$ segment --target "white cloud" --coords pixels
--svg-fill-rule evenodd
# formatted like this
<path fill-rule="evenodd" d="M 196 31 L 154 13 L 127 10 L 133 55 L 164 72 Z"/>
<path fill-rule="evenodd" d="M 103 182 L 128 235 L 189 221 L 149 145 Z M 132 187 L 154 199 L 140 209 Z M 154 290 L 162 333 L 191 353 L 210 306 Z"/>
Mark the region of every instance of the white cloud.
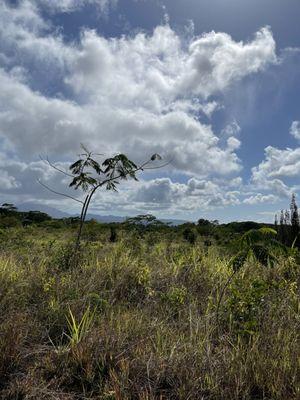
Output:
<path fill-rule="evenodd" d="M 241 132 L 241 128 L 236 120 L 234 120 L 224 128 L 221 133 L 223 135 L 226 137 L 234 136 Z"/>
<path fill-rule="evenodd" d="M 137 202 L 158 204 L 157 205 L 162 208 L 165 204 L 170 204 L 174 202 L 183 196 L 186 188 L 184 184 L 174 183 L 168 178 L 158 178 L 148 182 L 144 182 L 133 196 L 133 200 Z"/>
<path fill-rule="evenodd" d="M 284 183 L 284 179 L 294 177 L 298 175 L 300 171 L 300 148 L 292 149 L 288 148 L 284 150 L 279 149 L 269 146 L 265 150 L 265 160 L 261 162 L 258 166 L 252 168 L 252 183 L 258 188 L 271 191 L 280 197 L 290 197 L 293 189 Z"/>
<path fill-rule="evenodd" d="M 12 189 L 17 188 L 21 185 L 20 184 L 15 178 L 15 177 L 9 175 L 7 171 L 5 170 L 0 169 L 0 186 L 2 190 L 8 190 Z"/>
<path fill-rule="evenodd" d="M 25 85 L 13 79 L 5 71 L 0 71 L 0 102 L 2 106 L 0 112 L 1 134 L 14 144 L 19 153 L 28 158 L 34 154 L 46 151 L 61 155 L 77 151 L 79 142 L 88 143 L 93 148 L 98 149 L 107 153 L 121 151 L 128 153 L 132 158 L 140 160 L 147 157 L 155 152 L 163 154 L 172 159 L 172 166 L 178 170 L 199 175 L 207 175 L 213 173 L 226 174 L 239 171 L 240 167 L 238 159 L 233 150 L 237 147 L 230 142 L 226 148 L 218 147 L 218 139 L 213 133 L 210 126 L 203 125 L 188 114 L 181 112 L 173 112 L 156 115 L 144 109 L 138 109 L 133 111 L 111 108 L 107 106 L 100 109 L 93 105 L 80 106 L 72 102 L 58 99 L 47 98 L 38 93 L 34 93 Z"/>
<path fill-rule="evenodd" d="M 189 47 L 189 56 L 185 64 L 186 68 L 180 81 L 180 87 L 184 90 L 190 91 L 207 97 L 217 91 L 226 89 L 232 82 L 252 73 L 254 73 L 264 68 L 270 63 L 276 62 L 275 49 L 275 43 L 270 29 L 266 27 L 260 30 L 256 35 L 253 41 L 248 43 L 239 42 L 235 42 L 228 34 L 211 32 L 203 35 L 192 42 Z"/>
<path fill-rule="evenodd" d="M 292 148 L 287 148 L 283 150 L 268 146 L 265 150 L 265 161 L 262 162 L 257 169 L 254 169 L 255 177 L 259 177 L 261 175 L 266 175 L 270 178 L 275 178 L 294 177 L 298 175 L 300 171 L 300 148 L 290 149 Z"/>
<path fill-rule="evenodd" d="M 57 33 L 51 31 L 51 23 L 43 19 L 35 2 L 24 0 L 16 7 L 9 7 L 7 2 L 0 1 L 0 34 L 1 38 L 0 45 L 0 66 L 8 68 L 21 66 L 28 70 L 28 80 L 35 81 L 38 79 L 48 81 L 48 84 L 62 74 L 65 73 L 66 61 L 72 51 L 72 47 L 64 45 L 62 37 Z M 3 57 L 5 58 L 5 62 L 1 63 Z M 33 76 L 30 75 L 33 70 Z"/>
<path fill-rule="evenodd" d="M 37 161 L 27 162 L 21 161 L 14 157 L 8 156 L 4 152 L 0 152 L 0 178 L 1 182 L 0 193 L 1 197 L 19 204 L 24 201 L 31 201 L 40 200 L 55 204 L 57 200 L 63 201 L 65 198 L 49 191 L 39 184 L 38 181 L 40 180 L 49 187 L 61 193 L 64 193 L 76 197 L 80 196 L 81 194 L 68 187 L 70 179 L 56 170 L 49 166 L 47 162 L 41 160 Z M 56 166 L 63 170 L 67 171 L 69 163 L 56 163 Z"/>
<path fill-rule="evenodd" d="M 239 188 L 243 183 L 243 181 L 241 177 L 237 177 L 233 179 L 228 182 L 228 186 L 231 187 L 237 187 Z"/>
<path fill-rule="evenodd" d="M 201 209 L 202 210 L 207 210 L 212 208 L 240 204 L 239 196 L 239 192 L 227 191 L 222 187 L 211 181 L 192 178 L 185 183 L 178 183 L 174 182 L 169 178 L 158 178 L 147 182 L 143 182 L 137 189 L 131 198 L 133 202 L 137 203 L 137 206 L 142 206 L 147 209 L 164 208 L 174 212 L 176 211 L 193 210 Z"/>
<path fill-rule="evenodd" d="M 290 134 L 296 138 L 298 140 L 300 140 L 300 121 L 293 121 L 290 128 Z"/>
<path fill-rule="evenodd" d="M 62 13 L 67 12 L 72 12 L 82 8 L 88 5 L 93 5 L 97 7 L 101 12 L 107 12 L 110 7 L 116 5 L 118 0 L 33 0 L 33 2 L 39 6 L 47 9 L 53 12 L 58 12 Z"/>
<path fill-rule="evenodd" d="M 266 195 L 259 193 L 257 194 L 249 197 L 243 200 L 243 203 L 251 205 L 261 204 L 266 203 L 273 203 L 277 201 L 278 199 L 279 198 L 271 194 Z"/>
<path fill-rule="evenodd" d="M 227 140 L 227 145 L 229 150 L 230 148 L 232 151 L 238 149 L 240 147 L 241 143 L 237 138 L 233 137 L 229 137 Z"/>
<path fill-rule="evenodd" d="M 234 151 L 238 148 L 238 140 L 229 138 L 227 147 L 220 147 L 218 139 L 209 126 L 194 118 L 194 113 L 190 110 L 171 110 L 174 103 L 182 101 L 180 90 L 183 80 L 188 79 L 189 59 L 194 56 L 189 54 L 189 50 L 184 50 L 179 37 L 169 26 L 156 28 L 152 36 L 139 34 L 132 38 L 113 39 L 109 40 L 98 36 L 94 31 L 87 31 L 83 34 L 79 48 L 63 46 L 60 38 L 52 39 L 55 44 L 49 48 L 48 37 L 42 39 L 48 44 L 44 47 L 48 58 L 54 51 L 56 59 L 60 59 L 69 72 L 65 72 L 65 82 L 75 91 L 77 102 L 48 98 L 39 93 L 35 93 L 27 86 L 2 71 L 1 77 L 3 90 L 1 102 L 7 111 L 1 114 L 2 135 L 10 131 L 10 140 L 20 147 L 33 149 L 38 144 L 47 145 L 50 150 L 64 152 L 72 149 L 72 143 L 86 141 L 94 146 L 100 142 L 113 151 L 122 150 L 134 155 L 134 149 L 138 149 L 139 154 L 151 154 L 155 145 L 158 151 L 173 157 L 175 167 L 182 171 L 204 175 L 221 172 L 225 174 L 235 172 L 240 169 L 239 161 Z M 263 30 L 253 43 L 246 44 L 247 50 L 261 45 L 261 35 L 272 37 Z M 225 42 L 229 40 L 228 47 L 234 47 L 234 43 L 226 34 L 219 50 L 226 49 Z M 194 93 L 183 93 L 185 100 L 193 103 Z M 207 45 L 208 37 L 202 37 L 195 40 L 198 48 L 203 39 Z M 272 61 L 267 52 L 261 63 L 262 69 L 268 59 Z M 25 47 L 27 52 L 31 45 L 19 43 L 20 48 Z M 231 82 L 227 79 L 218 89 L 224 88 Z M 243 45 L 239 42 L 236 46 L 240 49 Z M 208 86 L 206 92 L 214 93 Z M 215 49 L 219 48 L 218 41 L 214 45 Z M 237 78 L 240 78 L 243 73 L 238 74 Z M 236 79 L 233 73 L 232 80 Z"/>
<path fill-rule="evenodd" d="M 141 32 L 132 38 L 108 40 L 98 36 L 94 31 L 84 31 L 81 42 L 81 50 L 74 54 L 72 65 L 74 71 L 68 81 L 77 92 L 85 91 L 90 94 L 101 94 L 105 89 L 119 103 L 138 101 L 141 106 L 145 105 L 155 111 L 159 111 L 179 96 L 200 96 L 205 98 L 219 91 L 225 90 L 231 83 L 253 73 L 264 69 L 268 64 L 276 62 L 275 45 L 271 32 L 268 28 L 263 28 L 256 36 L 253 41 L 248 43 L 234 42 L 228 34 L 212 32 L 192 39 L 187 49 L 184 44 L 176 33 L 168 26 L 160 26 L 155 29 L 152 36 L 148 36 Z M 129 83 L 131 90 L 128 92 Z M 147 95 L 145 100 L 145 91 Z"/>
<path fill-rule="evenodd" d="M 250 42 L 236 42 L 227 34 L 213 32 L 189 39 L 189 44 L 167 25 L 157 27 L 152 34 L 140 33 L 119 38 L 105 38 L 90 30 L 84 30 L 78 42 L 66 44 L 61 36 L 41 16 L 39 9 L 44 1 L 40 0 L 34 2 L 24 1 L 17 7 L 12 8 L 0 2 L 0 62 L 3 66 L 0 70 L 0 137 L 9 143 L 19 163 L 26 163 L 25 170 L 33 174 L 32 161 L 42 152 L 53 153 L 57 159 L 65 159 L 77 152 L 79 143 L 83 142 L 98 151 L 108 154 L 121 151 L 138 161 L 156 152 L 173 161 L 169 167 L 189 176 L 197 176 L 198 182 L 207 181 L 217 175 L 234 179 L 232 175 L 241 171 L 241 164 L 236 152 L 241 142 L 235 137 L 239 130 L 236 122 L 226 128 L 226 141 L 220 140 L 211 126 L 200 119 L 202 113 L 211 118 L 215 110 L 223 106 L 216 101 L 208 98 L 221 91 L 225 91 L 232 83 L 250 74 L 264 70 L 271 63 L 276 62 L 275 43 L 269 28 L 262 28 Z M 191 190 L 192 181 L 184 187 L 170 181 L 162 181 L 156 195 L 172 202 L 183 191 L 193 197 Z M 233 204 L 238 202 L 235 192 L 221 192 L 211 182 L 206 189 L 206 193 L 211 189 L 213 199 L 205 199 L 203 204 Z M 65 0 L 61 2 L 54 1 L 51 7 L 71 10 L 89 2 Z M 55 85 L 59 87 L 56 95 L 49 96 L 46 89 Z M 154 185 L 151 190 L 146 185 L 144 189 L 153 195 Z M 108 3 L 99 1 L 100 6 Z"/>

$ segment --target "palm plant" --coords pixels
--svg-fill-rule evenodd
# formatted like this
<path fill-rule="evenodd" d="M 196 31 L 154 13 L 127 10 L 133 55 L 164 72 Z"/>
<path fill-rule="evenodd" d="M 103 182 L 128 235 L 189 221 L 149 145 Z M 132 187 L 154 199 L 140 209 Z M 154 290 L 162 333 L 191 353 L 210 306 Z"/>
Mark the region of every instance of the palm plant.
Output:
<path fill-rule="evenodd" d="M 244 264 L 248 259 L 253 259 L 258 262 L 264 266 L 273 266 L 277 260 L 279 255 L 288 254 L 288 248 L 281 243 L 276 239 L 277 233 L 275 229 L 265 227 L 258 229 L 252 229 L 247 232 L 241 237 L 239 245 L 240 249 L 237 255 L 232 258 L 230 262 L 234 272 L 237 272 Z"/>
<path fill-rule="evenodd" d="M 236 273 L 243 267 L 247 260 L 252 260 L 257 262 L 266 267 L 272 267 L 279 257 L 283 255 L 289 256 L 291 250 L 281 243 L 276 239 L 277 231 L 271 228 L 264 227 L 259 229 L 252 229 L 246 232 L 241 238 L 239 242 L 239 251 L 229 262 L 228 266 L 232 268 L 232 272 L 222 289 L 219 297 L 216 312 L 217 324 L 219 327 L 219 308 L 225 292 Z"/>

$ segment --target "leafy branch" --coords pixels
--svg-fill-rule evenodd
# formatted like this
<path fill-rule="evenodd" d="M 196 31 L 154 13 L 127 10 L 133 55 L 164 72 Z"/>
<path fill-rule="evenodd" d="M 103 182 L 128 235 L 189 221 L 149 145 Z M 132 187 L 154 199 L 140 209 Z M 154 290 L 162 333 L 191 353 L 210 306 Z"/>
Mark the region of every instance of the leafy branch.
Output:
<path fill-rule="evenodd" d="M 80 158 L 70 165 L 69 172 L 65 171 L 52 164 L 47 157 L 45 162 L 51 167 L 63 174 L 72 178 L 69 187 L 75 190 L 81 189 L 85 194 L 84 201 L 77 199 L 72 196 L 53 190 L 43 183 L 39 181 L 41 185 L 53 193 L 70 198 L 82 204 L 80 218 L 80 222 L 75 243 L 74 254 L 75 265 L 77 265 L 83 227 L 91 201 L 96 192 L 99 188 L 103 187 L 107 190 L 117 191 L 118 186 L 122 180 L 132 179 L 138 182 L 137 173 L 144 170 L 161 168 L 169 164 L 170 161 L 157 166 L 151 165 L 157 160 L 162 160 L 161 156 L 155 152 L 148 160 L 139 165 L 130 160 L 125 154 L 118 154 L 112 157 L 105 159 L 101 162 L 96 159 L 97 154 L 90 151 L 81 143 L 83 153 L 79 154 Z"/>

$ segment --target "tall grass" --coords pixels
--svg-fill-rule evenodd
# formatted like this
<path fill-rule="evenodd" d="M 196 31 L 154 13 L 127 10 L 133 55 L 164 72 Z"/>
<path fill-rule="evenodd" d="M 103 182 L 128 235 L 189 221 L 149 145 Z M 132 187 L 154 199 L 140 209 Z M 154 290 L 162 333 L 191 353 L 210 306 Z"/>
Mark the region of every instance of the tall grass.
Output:
<path fill-rule="evenodd" d="M 216 322 L 216 308 L 220 293 L 231 272 L 228 266 L 228 258 L 214 245 L 208 249 L 199 242 L 194 246 L 178 241 L 166 241 L 162 238 L 151 243 L 147 237 L 139 240 L 124 235 L 118 243 L 96 242 L 86 246 L 83 261 L 77 271 L 63 264 L 65 244 L 59 239 L 50 246 L 51 234 L 43 232 L 44 240 L 35 232 L 29 232 L 16 247 L 13 243 L 3 246 L 0 258 L 0 392 L 3 399 L 177 399 L 250 399 L 300 399 L 299 282 L 299 266 L 292 260 L 281 259 L 271 270 L 251 261 L 235 276 L 225 293 L 220 309 L 219 327 Z"/>

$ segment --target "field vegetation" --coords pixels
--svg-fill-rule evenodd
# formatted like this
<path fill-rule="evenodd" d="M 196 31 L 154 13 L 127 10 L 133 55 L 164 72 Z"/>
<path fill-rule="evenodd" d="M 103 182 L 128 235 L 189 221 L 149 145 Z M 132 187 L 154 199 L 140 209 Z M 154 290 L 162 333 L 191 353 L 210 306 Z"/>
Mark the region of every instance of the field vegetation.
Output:
<path fill-rule="evenodd" d="M 102 224 L 95 221 L 86 221 L 83 231 L 79 262 L 74 266 L 72 262 L 74 239 L 80 223 L 77 219 L 53 220 L 40 213 L 23 214 L 6 205 L 0 219 L 0 393 L 2 399 L 97 399 L 101 400 L 192 399 L 250 399 L 300 399 L 299 283 L 300 284 L 298 248 L 279 243 L 272 227 L 267 227 L 251 222 L 222 225 L 204 220 L 175 227 L 163 224 L 148 215 L 120 224 Z"/>

